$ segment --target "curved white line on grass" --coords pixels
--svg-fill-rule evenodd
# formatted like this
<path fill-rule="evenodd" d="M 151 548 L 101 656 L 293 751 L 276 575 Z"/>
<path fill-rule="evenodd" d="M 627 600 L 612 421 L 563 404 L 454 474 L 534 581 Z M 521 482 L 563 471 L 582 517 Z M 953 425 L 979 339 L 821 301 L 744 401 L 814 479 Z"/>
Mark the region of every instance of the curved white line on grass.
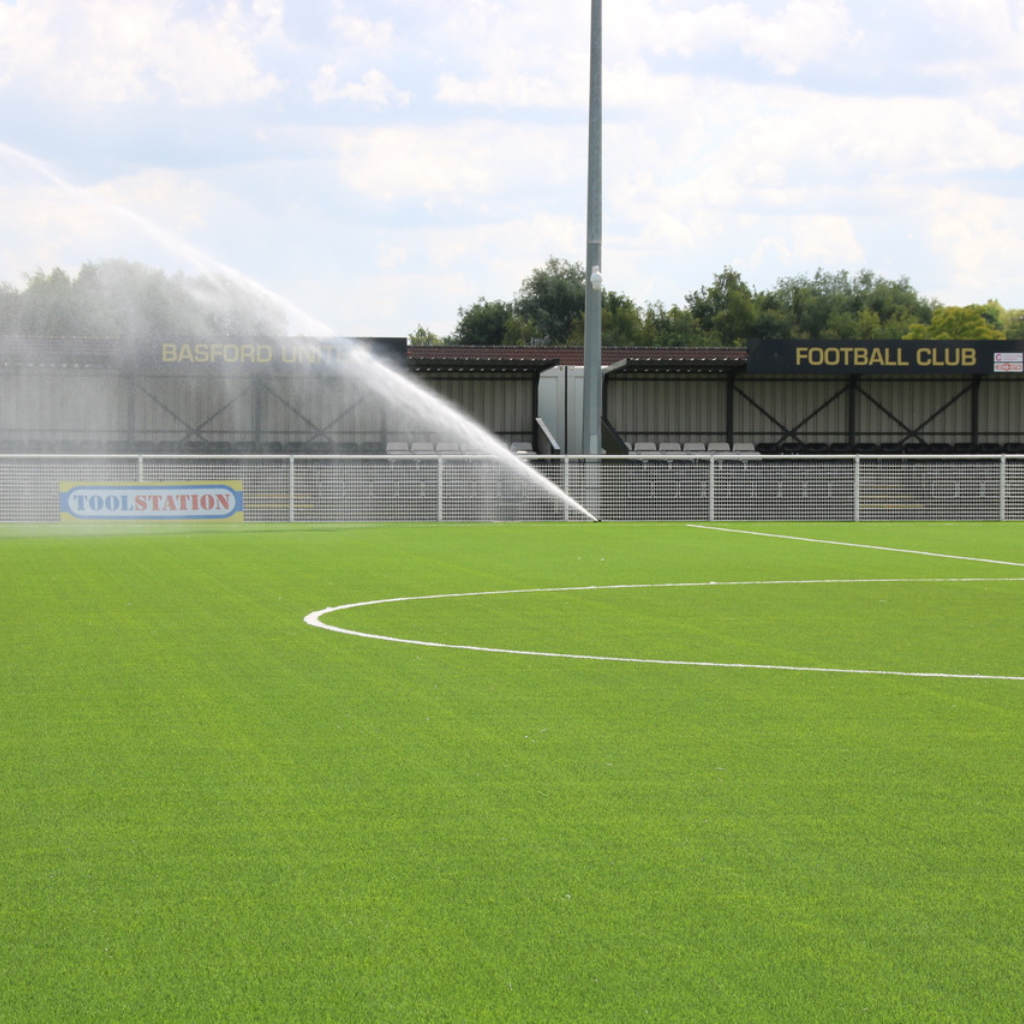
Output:
<path fill-rule="evenodd" d="M 901 553 L 948 559 L 1024 568 L 1024 562 L 1005 561 L 978 557 L 891 547 L 819 538 L 813 538 L 767 532 L 691 523 L 687 524 L 690 528 L 770 538 L 839 546 L 843 546 L 895 553 Z"/>
<path fill-rule="evenodd" d="M 372 606 L 423 601 L 514 595 L 637 589 L 689 588 L 715 586 L 790 586 L 794 585 L 907 583 L 1024 582 L 1024 577 L 985 578 L 893 579 L 841 579 L 740 581 L 709 581 L 682 583 L 601 585 L 575 587 L 535 588 L 384 598 L 325 608 L 305 615 L 304 621 L 313 627 L 360 638 L 423 647 L 546 658 L 671 666 L 748 669 L 839 674 L 879 675 L 918 678 L 1012 681 L 1024 682 L 1024 676 L 903 671 L 883 669 L 864 669 L 645 658 L 550 652 L 437 642 L 405 638 L 344 628 L 323 622 L 321 617 L 333 613 Z"/>

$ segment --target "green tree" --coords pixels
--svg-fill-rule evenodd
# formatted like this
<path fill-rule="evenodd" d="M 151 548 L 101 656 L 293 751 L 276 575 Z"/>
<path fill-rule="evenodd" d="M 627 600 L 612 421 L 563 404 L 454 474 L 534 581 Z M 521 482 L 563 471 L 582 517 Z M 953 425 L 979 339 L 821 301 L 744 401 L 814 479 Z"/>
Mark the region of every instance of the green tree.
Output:
<path fill-rule="evenodd" d="M 667 309 L 662 302 L 648 303 L 643 312 L 643 325 L 642 344 L 647 347 L 700 347 L 708 343 L 696 320 L 690 311 L 674 304 Z"/>
<path fill-rule="evenodd" d="M 1006 340 L 1006 333 L 995 327 L 987 316 L 985 307 L 976 304 L 963 307 L 949 306 L 941 308 L 935 312 L 928 324 L 916 324 L 902 337 L 907 340 Z"/>
<path fill-rule="evenodd" d="M 534 270 L 523 282 L 513 304 L 514 313 L 523 321 L 534 324 L 539 335 L 548 339 L 554 344 L 566 344 L 583 320 L 585 298 L 584 269 L 582 263 L 551 257 L 543 266 Z"/>
<path fill-rule="evenodd" d="M 55 268 L 48 274 L 39 269 L 27 277 L 26 284 L 21 294 L 17 318 L 17 332 L 33 336 L 68 337 L 79 333 L 76 329 L 79 320 L 76 297 L 71 280 L 61 268 Z"/>
<path fill-rule="evenodd" d="M 614 291 L 608 291 L 604 293 L 602 305 L 602 344 L 614 347 L 636 347 L 643 344 L 644 326 L 643 314 L 635 302 L 626 296 Z"/>
<path fill-rule="evenodd" d="M 512 308 L 510 304 L 501 300 L 488 300 L 481 296 L 471 307 L 460 307 L 458 312 L 459 318 L 451 337 L 452 344 L 463 346 L 499 346 L 504 344 L 509 319 L 512 313 Z"/>
<path fill-rule="evenodd" d="M 427 329 L 421 325 L 417 325 L 417 329 L 409 334 L 408 339 L 410 345 L 417 346 L 438 346 L 446 344 L 446 340 L 435 333 Z"/>
<path fill-rule="evenodd" d="M 287 333 L 287 315 L 274 301 L 236 281 L 220 277 L 189 277 L 178 273 L 171 277 L 159 270 L 121 259 L 84 264 L 74 278 L 58 267 L 47 273 L 39 269 L 26 277 L 26 283 L 20 291 L 6 284 L 0 290 L 0 331 L 31 336 L 133 338 L 160 336 L 191 336 L 254 337 L 280 335 Z"/>
<path fill-rule="evenodd" d="M 714 278 L 710 287 L 706 286 L 686 295 L 687 308 L 710 345 L 722 346 L 743 346 L 752 335 L 757 316 L 754 294 L 733 268 L 727 267 Z"/>
<path fill-rule="evenodd" d="M 828 272 L 819 268 L 813 276 L 799 275 L 780 279 L 774 288 L 758 294 L 755 299 L 758 310 L 755 336 L 774 339 L 789 338 L 814 340 L 847 338 L 865 340 L 900 337 L 916 322 L 928 322 L 935 307 L 934 303 L 921 297 L 905 277 L 891 281 L 865 269 L 853 275 L 846 271 Z"/>

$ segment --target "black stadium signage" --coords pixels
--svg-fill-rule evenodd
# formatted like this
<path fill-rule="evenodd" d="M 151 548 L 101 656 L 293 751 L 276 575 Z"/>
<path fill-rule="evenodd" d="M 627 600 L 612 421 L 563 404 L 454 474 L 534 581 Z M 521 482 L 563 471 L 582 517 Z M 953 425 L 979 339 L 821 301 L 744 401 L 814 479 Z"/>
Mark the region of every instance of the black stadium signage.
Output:
<path fill-rule="evenodd" d="M 748 343 L 747 372 L 765 374 L 858 374 L 969 375 L 1024 372 L 1024 349 L 1019 342 L 982 340 L 974 341 L 910 341 L 902 340 L 861 342 L 855 341 L 753 340 Z"/>

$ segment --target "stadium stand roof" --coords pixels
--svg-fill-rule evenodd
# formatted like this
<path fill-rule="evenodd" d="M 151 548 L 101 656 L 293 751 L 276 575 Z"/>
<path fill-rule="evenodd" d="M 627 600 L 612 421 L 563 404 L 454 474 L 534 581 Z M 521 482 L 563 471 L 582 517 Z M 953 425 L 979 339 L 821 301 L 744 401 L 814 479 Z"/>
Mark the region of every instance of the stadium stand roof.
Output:
<path fill-rule="evenodd" d="M 405 351 L 408 367 L 419 373 L 444 372 L 538 373 L 553 366 L 583 366 L 583 347 L 513 347 L 409 346 Z M 83 338 L 79 337 L 41 338 L 0 336 L 0 365 L 74 368 L 105 367 L 124 362 L 134 348 L 133 343 L 107 338 Z M 647 372 L 741 369 L 746 365 L 747 354 L 744 348 L 628 348 L 605 346 L 602 351 L 602 364 L 618 371 Z"/>
<path fill-rule="evenodd" d="M 503 372 L 515 369 L 538 372 L 553 366 L 583 366 L 583 347 L 524 347 L 496 346 L 492 347 L 412 346 L 407 351 L 409 367 L 419 372 L 485 372 L 489 370 Z M 744 368 L 746 362 L 747 350 L 739 348 L 626 348 L 605 346 L 602 351 L 602 364 L 617 370 L 660 372 L 684 370 Z"/>

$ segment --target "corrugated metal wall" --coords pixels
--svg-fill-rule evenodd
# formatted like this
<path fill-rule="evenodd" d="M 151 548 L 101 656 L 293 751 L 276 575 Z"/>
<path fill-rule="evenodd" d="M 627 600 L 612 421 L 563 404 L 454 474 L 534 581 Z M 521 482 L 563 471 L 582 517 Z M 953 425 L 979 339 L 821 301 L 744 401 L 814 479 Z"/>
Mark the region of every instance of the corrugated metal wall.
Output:
<path fill-rule="evenodd" d="M 500 377 L 459 374 L 429 374 L 418 378 L 419 382 L 430 388 L 477 422 L 485 426 L 490 432 L 507 441 L 532 439 L 534 418 L 536 414 L 536 380 L 531 376 Z"/>
<path fill-rule="evenodd" d="M 0 374 L 0 438 L 11 445 L 21 441 L 30 446 L 35 443 L 77 440 L 86 428 L 91 436 L 104 440 L 122 437 L 130 418 L 132 387 L 124 382 L 120 376 L 105 371 L 76 369 L 73 373 L 22 367 L 4 369 Z"/>
<path fill-rule="evenodd" d="M 431 429 L 413 418 L 410 410 L 378 400 L 356 378 L 308 373 L 286 376 L 144 374 L 132 380 L 110 370 L 49 367 L 5 367 L 0 374 L 0 443 L 10 449 L 63 441 L 97 445 L 119 441 L 160 443 L 194 437 L 238 443 L 299 443 L 313 439 L 365 442 L 390 438 L 430 439 Z M 804 442 L 847 441 L 852 424 L 855 440 L 901 440 L 916 433 L 933 442 L 1024 440 L 1024 376 L 981 378 L 975 386 L 969 378 L 895 379 L 858 378 L 855 385 L 843 378 L 761 378 L 712 373 L 691 375 L 626 372 L 608 377 L 605 414 L 626 441 L 771 441 L 794 435 Z M 534 376 L 491 373 L 430 373 L 416 379 L 506 441 L 532 439 L 537 406 L 537 382 Z"/>
<path fill-rule="evenodd" d="M 801 439 L 828 442 L 843 440 L 847 435 L 848 412 L 847 397 L 844 393 L 845 382 L 824 378 L 809 378 L 804 381 L 783 380 L 767 378 L 745 378 L 737 382 L 734 404 L 734 440 L 758 443 L 778 439 L 788 430 L 796 431 Z"/>
<path fill-rule="evenodd" d="M 996 379 L 983 379 L 980 384 L 978 429 L 981 441 L 999 441 L 1005 439 L 1005 435 L 1012 435 L 1019 439 L 1024 439 L 1024 380 L 1019 379 L 1020 375 L 1009 375 Z"/>
<path fill-rule="evenodd" d="M 930 442 L 971 441 L 977 407 L 977 442 L 1024 440 L 1024 378 L 980 378 L 975 397 L 971 378 L 887 379 L 860 377 L 853 384 L 846 379 L 810 376 L 803 379 L 737 376 L 730 396 L 729 378 L 723 375 L 679 379 L 648 375 L 616 376 L 608 381 L 606 415 L 625 441 L 771 441 L 794 436 L 805 442 L 842 442 L 853 439 L 885 443 L 917 435 Z"/>
<path fill-rule="evenodd" d="M 952 443 L 971 434 L 971 406 L 970 381 L 963 379 L 897 380 L 877 380 L 868 378 L 861 381 L 857 404 L 856 421 L 858 435 L 867 440 L 883 442 L 902 439 L 909 431 L 917 432 L 927 441 Z"/>
<path fill-rule="evenodd" d="M 681 378 L 667 378 L 657 375 L 611 377 L 607 382 L 605 415 L 625 441 L 690 441 L 724 440 L 727 427 L 727 380 L 724 376 Z"/>

